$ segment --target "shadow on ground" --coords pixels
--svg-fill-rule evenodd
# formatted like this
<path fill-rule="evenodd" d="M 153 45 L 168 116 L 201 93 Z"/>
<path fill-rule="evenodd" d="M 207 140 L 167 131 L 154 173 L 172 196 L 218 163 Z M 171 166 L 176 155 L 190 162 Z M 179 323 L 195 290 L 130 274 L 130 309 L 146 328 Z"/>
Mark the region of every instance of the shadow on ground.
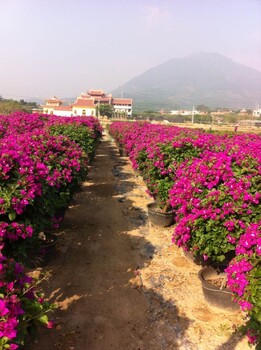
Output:
<path fill-rule="evenodd" d="M 27 350 L 49 350 L 51 345 L 52 350 L 105 350 L 109 349 L 120 350 L 137 350 L 184 349 L 191 350 L 199 349 L 186 338 L 186 331 L 192 321 L 180 313 L 176 305 L 166 300 L 152 288 L 145 288 L 140 277 L 140 270 L 151 262 L 156 251 L 154 246 L 144 237 L 144 232 L 148 229 L 147 213 L 140 208 L 134 207 L 132 201 L 125 195 L 135 188 L 136 184 L 131 173 L 127 173 L 122 169 L 127 160 L 119 157 L 117 150 L 109 141 L 104 140 L 100 145 L 89 174 L 89 179 L 84 185 L 82 190 L 76 197 L 74 203 L 66 214 L 63 224 L 57 232 L 59 239 L 56 256 L 54 256 L 48 267 L 51 273 L 51 278 L 43 287 L 49 300 L 59 305 L 53 316 L 56 326 L 54 330 L 41 329 L 36 337 L 28 342 Z M 224 347 L 218 350 L 228 349 Z"/>

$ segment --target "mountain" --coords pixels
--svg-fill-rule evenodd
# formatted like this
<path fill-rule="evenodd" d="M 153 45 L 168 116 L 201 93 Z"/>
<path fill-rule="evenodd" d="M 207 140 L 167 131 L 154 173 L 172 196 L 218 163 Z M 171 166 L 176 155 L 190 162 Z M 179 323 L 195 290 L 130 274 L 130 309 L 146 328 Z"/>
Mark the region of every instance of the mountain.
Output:
<path fill-rule="evenodd" d="M 247 108 L 255 108 L 257 104 L 261 104 L 261 72 L 238 63 L 228 58 L 216 53 L 198 53 L 179 59 L 172 59 L 148 70 L 142 74 L 132 79 L 117 89 L 112 92 L 114 96 L 121 96 L 123 91 L 123 97 L 129 98 L 133 98 L 133 104 L 134 110 L 143 110 L 148 109 L 152 110 L 161 109 L 190 108 L 194 105 L 204 104 L 212 108 L 223 107 L 236 109 Z"/>

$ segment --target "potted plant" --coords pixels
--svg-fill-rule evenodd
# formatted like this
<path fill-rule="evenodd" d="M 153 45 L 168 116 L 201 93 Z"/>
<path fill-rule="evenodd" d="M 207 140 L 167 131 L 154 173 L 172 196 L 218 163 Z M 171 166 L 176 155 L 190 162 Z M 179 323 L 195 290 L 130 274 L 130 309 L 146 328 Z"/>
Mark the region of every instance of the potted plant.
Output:
<path fill-rule="evenodd" d="M 261 287 L 261 221 L 250 224 L 241 237 L 236 248 L 236 257 L 231 261 L 229 266 L 225 271 L 227 275 L 228 285 L 233 294 L 235 299 L 238 303 L 243 311 L 246 315 L 246 323 L 243 328 L 248 337 L 250 344 L 256 345 L 256 349 L 261 349 L 261 331 L 260 327 L 261 321 L 261 303 L 260 303 Z"/>
<path fill-rule="evenodd" d="M 170 221 L 169 225 L 174 221 L 170 219 L 172 214 L 173 218 L 173 210 L 169 198 L 169 191 L 173 186 L 176 180 L 176 170 L 182 161 L 191 159 L 200 153 L 200 148 L 194 146 L 192 140 L 190 143 L 188 139 L 180 140 L 181 135 L 172 136 L 171 142 L 168 135 L 166 142 L 155 142 L 155 144 L 149 144 L 140 151 L 137 156 L 136 161 L 138 165 L 138 169 L 146 183 L 149 193 L 156 201 L 155 205 L 151 204 L 151 210 L 162 213 L 162 215 L 166 213 Z"/>
<path fill-rule="evenodd" d="M 40 232 L 37 236 L 35 235 L 33 239 L 26 240 L 26 258 L 25 265 L 31 268 L 40 267 L 46 266 L 54 255 L 56 249 L 57 241 L 57 237 L 54 233 L 48 232 Z"/>
<path fill-rule="evenodd" d="M 152 224 L 156 226 L 163 227 L 167 227 L 171 225 L 174 221 L 174 215 L 172 211 L 164 211 L 160 209 L 156 202 L 152 202 L 152 203 L 147 204 L 148 214 L 149 219 Z"/>
<path fill-rule="evenodd" d="M 227 277 L 225 273 L 219 272 L 215 269 L 211 267 L 204 267 L 199 271 L 198 275 L 201 282 L 203 294 L 206 299 L 211 305 L 222 308 L 230 310 L 239 310 L 239 306 L 233 299 L 231 290 L 227 286 Z"/>
<path fill-rule="evenodd" d="M 158 180 L 156 184 L 156 190 L 157 196 L 154 192 L 155 201 L 147 205 L 149 220 L 156 226 L 167 227 L 174 223 L 175 219 L 175 215 L 169 203 L 168 193 L 169 189 L 172 185 L 172 183 L 167 176 L 165 179 Z"/>
<path fill-rule="evenodd" d="M 229 262 L 235 255 L 235 246 L 249 223 L 258 221 L 261 215 L 260 210 L 260 194 L 257 189 L 259 176 L 257 164 L 258 160 L 248 155 L 243 156 L 243 150 L 241 149 L 231 156 L 225 152 L 206 152 L 199 158 L 195 158 L 189 163 L 182 163 L 177 172 L 177 180 L 170 192 L 170 203 L 176 211 L 177 223 L 173 236 L 173 242 L 182 247 L 193 252 L 194 256 L 199 256 L 213 264 L 224 264 L 224 267 L 228 266 Z"/>

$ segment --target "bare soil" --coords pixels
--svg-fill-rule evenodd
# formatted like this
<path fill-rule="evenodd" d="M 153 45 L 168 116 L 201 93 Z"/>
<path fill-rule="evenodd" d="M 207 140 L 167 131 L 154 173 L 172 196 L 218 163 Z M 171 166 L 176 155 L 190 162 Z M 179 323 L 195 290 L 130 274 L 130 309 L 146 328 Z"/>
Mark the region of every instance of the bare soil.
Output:
<path fill-rule="evenodd" d="M 25 350 L 159 350 L 163 349 L 196 350 L 248 350 L 247 340 L 236 329 L 244 322 L 242 312 L 233 312 L 215 308 L 207 304 L 197 275 L 201 267 L 186 259 L 182 251 L 171 243 L 172 228 L 156 228 L 148 222 L 146 204 L 152 201 L 146 193 L 146 187 L 141 178 L 133 173 L 128 157 L 120 157 L 113 141 L 106 134 L 98 148 L 96 157 L 90 168 L 89 178 L 75 198 L 75 203 L 68 210 L 61 228 L 55 232 L 59 236 L 56 254 L 46 268 L 50 273 L 50 280 L 43 285 L 47 298 L 58 305 L 53 317 L 56 324 L 55 329 L 42 329 L 28 343 Z"/>

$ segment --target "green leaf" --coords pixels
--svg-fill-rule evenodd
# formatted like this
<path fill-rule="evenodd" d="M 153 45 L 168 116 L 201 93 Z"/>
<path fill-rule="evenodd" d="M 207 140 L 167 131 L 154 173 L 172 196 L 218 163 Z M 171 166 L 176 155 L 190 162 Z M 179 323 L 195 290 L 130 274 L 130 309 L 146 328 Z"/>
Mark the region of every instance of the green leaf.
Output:
<path fill-rule="evenodd" d="M 260 322 L 261 322 L 261 310 L 260 310 L 257 316 L 257 321 Z"/>
<path fill-rule="evenodd" d="M 10 212 L 8 215 L 8 217 L 10 221 L 14 221 L 16 218 L 16 213 L 14 212 Z"/>
<path fill-rule="evenodd" d="M 42 316 L 38 319 L 41 323 L 46 324 L 48 323 L 48 319 L 47 315 L 44 315 Z"/>

